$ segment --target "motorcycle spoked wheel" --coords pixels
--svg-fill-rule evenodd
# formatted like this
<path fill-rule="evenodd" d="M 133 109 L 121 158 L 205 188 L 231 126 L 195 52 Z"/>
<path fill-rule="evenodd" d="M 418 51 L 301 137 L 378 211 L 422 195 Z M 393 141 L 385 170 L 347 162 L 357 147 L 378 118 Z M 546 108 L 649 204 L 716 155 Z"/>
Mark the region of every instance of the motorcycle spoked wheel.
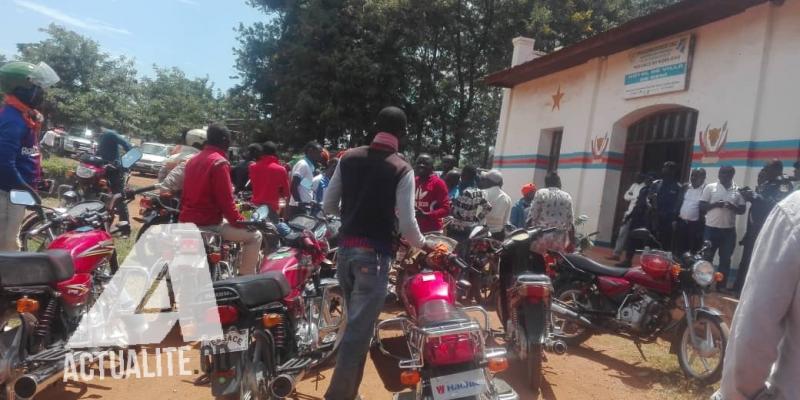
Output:
<path fill-rule="evenodd" d="M 540 391 L 542 380 L 543 349 L 541 343 L 529 343 L 528 348 L 526 361 L 527 371 L 527 376 L 529 380 L 530 389 L 532 390 L 534 394 L 538 394 Z"/>
<path fill-rule="evenodd" d="M 210 265 L 211 273 L 211 277 L 213 282 L 219 281 L 236 277 L 237 275 L 229 263 L 225 261 L 221 261 L 215 264 Z"/>
<path fill-rule="evenodd" d="M 557 317 L 553 312 L 551 318 L 552 325 L 554 329 L 554 336 L 558 337 L 571 346 L 575 346 L 579 345 L 587 340 L 592 336 L 592 332 L 588 329 L 568 320 Z M 558 294 L 557 299 L 567 305 L 575 307 L 579 304 L 587 304 L 588 300 L 583 290 L 571 283 Z"/>
<path fill-rule="evenodd" d="M 271 398 L 266 380 L 269 379 L 269 372 L 266 365 L 262 359 L 253 354 L 253 360 L 245 367 L 242 380 L 240 378 L 240 387 L 238 397 L 239 400 L 268 400 Z"/>
<path fill-rule="evenodd" d="M 717 382 L 721 377 L 726 348 L 729 337 L 729 329 L 726 323 L 720 319 L 700 314 L 693 322 L 693 328 L 684 322 L 681 326 L 680 337 L 680 344 L 677 355 L 680 366 L 686 376 L 705 385 Z M 694 330 L 696 336 L 701 343 L 698 349 L 692 342 L 690 329 Z M 709 364 L 709 359 L 714 359 L 713 364 Z"/>
<path fill-rule="evenodd" d="M 495 298 L 499 287 L 499 279 L 496 273 L 496 269 L 491 262 L 487 262 L 481 269 L 480 276 L 474 271 L 470 271 L 470 282 L 473 286 L 471 295 L 475 300 L 478 303 L 483 306 L 487 306 L 493 304 Z"/>

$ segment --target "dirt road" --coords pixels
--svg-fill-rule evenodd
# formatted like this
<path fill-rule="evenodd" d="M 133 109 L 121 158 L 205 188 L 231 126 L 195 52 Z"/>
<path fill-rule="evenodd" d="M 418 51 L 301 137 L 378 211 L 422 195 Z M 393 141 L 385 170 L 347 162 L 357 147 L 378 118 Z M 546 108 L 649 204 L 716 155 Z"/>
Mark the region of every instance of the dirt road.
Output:
<path fill-rule="evenodd" d="M 686 383 L 678 367 L 676 357 L 670 354 L 665 343 L 650 344 L 643 347 L 646 360 L 641 357 L 633 344 L 626 340 L 609 336 L 598 336 L 591 339 L 581 346 L 570 348 L 565 356 L 550 355 L 544 365 L 544 384 L 540 399 L 702 399 L 710 396 L 711 389 L 700 389 Z M 100 379 L 97 375 L 92 381 L 77 381 L 59 382 L 40 394 L 36 399 L 68 400 L 93 399 L 113 400 L 169 399 L 212 399 L 209 386 L 195 386 L 194 381 L 199 375 L 199 358 L 197 350 L 193 348 L 187 354 L 189 375 L 148 378 Z M 360 391 L 362 398 L 369 400 L 391 399 L 391 393 L 405 390 L 399 382 L 399 371 L 396 361 L 373 350 L 369 357 Z M 333 369 L 329 367 L 301 381 L 292 400 L 313 400 L 322 399 Z M 509 370 L 501 374 L 518 392 L 523 400 L 536 399 L 528 389 L 525 366 L 512 362 Z M 401 337 L 386 341 L 388 347 L 397 351 L 404 346 Z M 133 186 L 147 186 L 152 180 L 135 176 L 130 180 Z M 177 334 L 173 333 L 163 347 L 180 345 Z M 138 202 L 132 202 L 131 215 L 138 215 Z M 390 309 L 381 318 L 389 318 L 399 311 Z M 149 365 L 155 365 L 154 350 L 150 349 Z M 493 326 L 498 329 L 499 323 L 494 316 Z M 163 371 L 167 371 L 166 362 L 162 357 Z"/>

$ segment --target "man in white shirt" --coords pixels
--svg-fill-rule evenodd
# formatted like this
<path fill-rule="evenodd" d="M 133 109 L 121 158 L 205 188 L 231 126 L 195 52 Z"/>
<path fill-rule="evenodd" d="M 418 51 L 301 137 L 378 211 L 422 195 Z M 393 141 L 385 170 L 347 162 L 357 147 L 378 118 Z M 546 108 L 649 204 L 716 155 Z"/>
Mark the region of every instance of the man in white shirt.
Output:
<path fill-rule="evenodd" d="M 609 259 L 619 261 L 621 258 L 622 253 L 626 247 L 630 223 L 630 216 L 636 204 L 636 201 L 642 188 L 646 186 L 647 175 L 643 173 L 640 173 L 635 181 L 625 193 L 622 198 L 629 203 L 628 208 L 624 214 L 622 222 L 619 228 L 615 246 L 612 255 Z"/>
<path fill-rule="evenodd" d="M 697 168 L 691 172 L 689 185 L 685 186 L 681 201 L 681 205 L 679 213 L 679 219 L 675 230 L 676 244 L 675 248 L 679 255 L 687 251 L 695 252 L 701 248 L 703 240 L 704 226 L 704 220 L 700 210 L 700 203 L 705 186 L 706 172 L 704 168 Z"/>
<path fill-rule="evenodd" d="M 291 196 L 289 214 L 294 215 L 302 211 L 302 206 L 314 202 L 313 181 L 317 164 L 322 160 L 322 146 L 314 140 L 305 145 L 305 157 L 297 161 L 292 169 L 290 186 Z"/>
<path fill-rule="evenodd" d="M 718 175 L 719 181 L 707 185 L 703 191 L 700 203 L 700 211 L 705 214 L 704 240 L 710 241 L 712 245 L 705 254 L 708 261 L 713 261 L 715 253 L 719 252 L 719 260 L 718 271 L 724 274 L 724 280 L 720 283 L 723 289 L 727 289 L 726 283 L 729 277 L 731 257 L 736 245 L 736 231 L 735 224 L 737 215 L 745 214 L 746 202 L 733 181 L 735 170 L 732 166 L 726 165 L 720 168 Z"/>
<path fill-rule="evenodd" d="M 508 223 L 512 206 L 512 202 L 510 196 L 501 189 L 503 182 L 502 174 L 496 170 L 490 170 L 482 175 L 482 186 L 487 196 L 487 200 L 491 206 L 491 210 L 486 214 L 486 224 L 492 234 L 496 239 L 500 240 L 504 239 L 504 226 Z"/>
<path fill-rule="evenodd" d="M 800 192 L 795 192 L 775 206 L 769 215 L 756 241 L 749 273 L 745 281 L 739 304 L 734 315 L 725 357 L 720 390 L 713 398 L 720 400 L 748 400 L 752 399 L 791 400 L 800 399 L 800 306 L 800 215 Z"/>

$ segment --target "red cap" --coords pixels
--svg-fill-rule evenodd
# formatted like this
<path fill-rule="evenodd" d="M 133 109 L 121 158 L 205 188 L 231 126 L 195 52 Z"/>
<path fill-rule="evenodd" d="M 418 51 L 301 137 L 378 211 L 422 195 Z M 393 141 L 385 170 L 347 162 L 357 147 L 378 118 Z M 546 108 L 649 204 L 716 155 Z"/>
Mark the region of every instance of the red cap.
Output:
<path fill-rule="evenodd" d="M 530 193 L 536 191 L 537 189 L 536 185 L 532 183 L 528 183 L 528 184 L 523 185 L 521 189 L 522 195 L 525 196 Z"/>

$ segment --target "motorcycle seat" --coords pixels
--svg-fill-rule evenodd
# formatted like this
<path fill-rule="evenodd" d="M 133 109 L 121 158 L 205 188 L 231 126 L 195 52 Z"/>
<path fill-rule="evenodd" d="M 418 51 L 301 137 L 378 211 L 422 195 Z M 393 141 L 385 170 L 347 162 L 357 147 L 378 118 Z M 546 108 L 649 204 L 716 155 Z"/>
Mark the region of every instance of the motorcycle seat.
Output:
<path fill-rule="evenodd" d="M 287 280 L 281 273 L 275 272 L 271 272 L 263 274 L 243 276 L 215 282 L 213 284 L 214 289 L 223 288 L 235 291 L 244 305 L 248 307 L 254 307 L 266 304 L 283 299 L 290 293 L 291 289 Z"/>
<path fill-rule="evenodd" d="M 101 157 L 94 155 L 89 154 L 85 154 L 81 156 L 80 161 L 84 163 L 99 167 L 103 167 L 106 163 Z"/>
<path fill-rule="evenodd" d="M 469 316 L 460 309 L 443 299 L 429 300 L 421 306 L 418 312 L 418 323 L 421 328 L 433 328 L 440 327 L 452 324 L 462 323 L 466 323 L 470 321 Z"/>
<path fill-rule="evenodd" d="M 0 285 L 5 287 L 16 286 L 27 286 L 51 284 L 69 279 L 74 275 L 74 268 L 70 252 L 63 250 L 49 250 L 43 253 L 23 252 L 0 252 Z"/>
<path fill-rule="evenodd" d="M 604 265 L 597 262 L 587 257 L 577 254 L 565 254 L 564 256 L 571 264 L 579 269 L 598 275 L 616 277 L 622 277 L 630 270 L 627 268 L 623 268 Z"/>

